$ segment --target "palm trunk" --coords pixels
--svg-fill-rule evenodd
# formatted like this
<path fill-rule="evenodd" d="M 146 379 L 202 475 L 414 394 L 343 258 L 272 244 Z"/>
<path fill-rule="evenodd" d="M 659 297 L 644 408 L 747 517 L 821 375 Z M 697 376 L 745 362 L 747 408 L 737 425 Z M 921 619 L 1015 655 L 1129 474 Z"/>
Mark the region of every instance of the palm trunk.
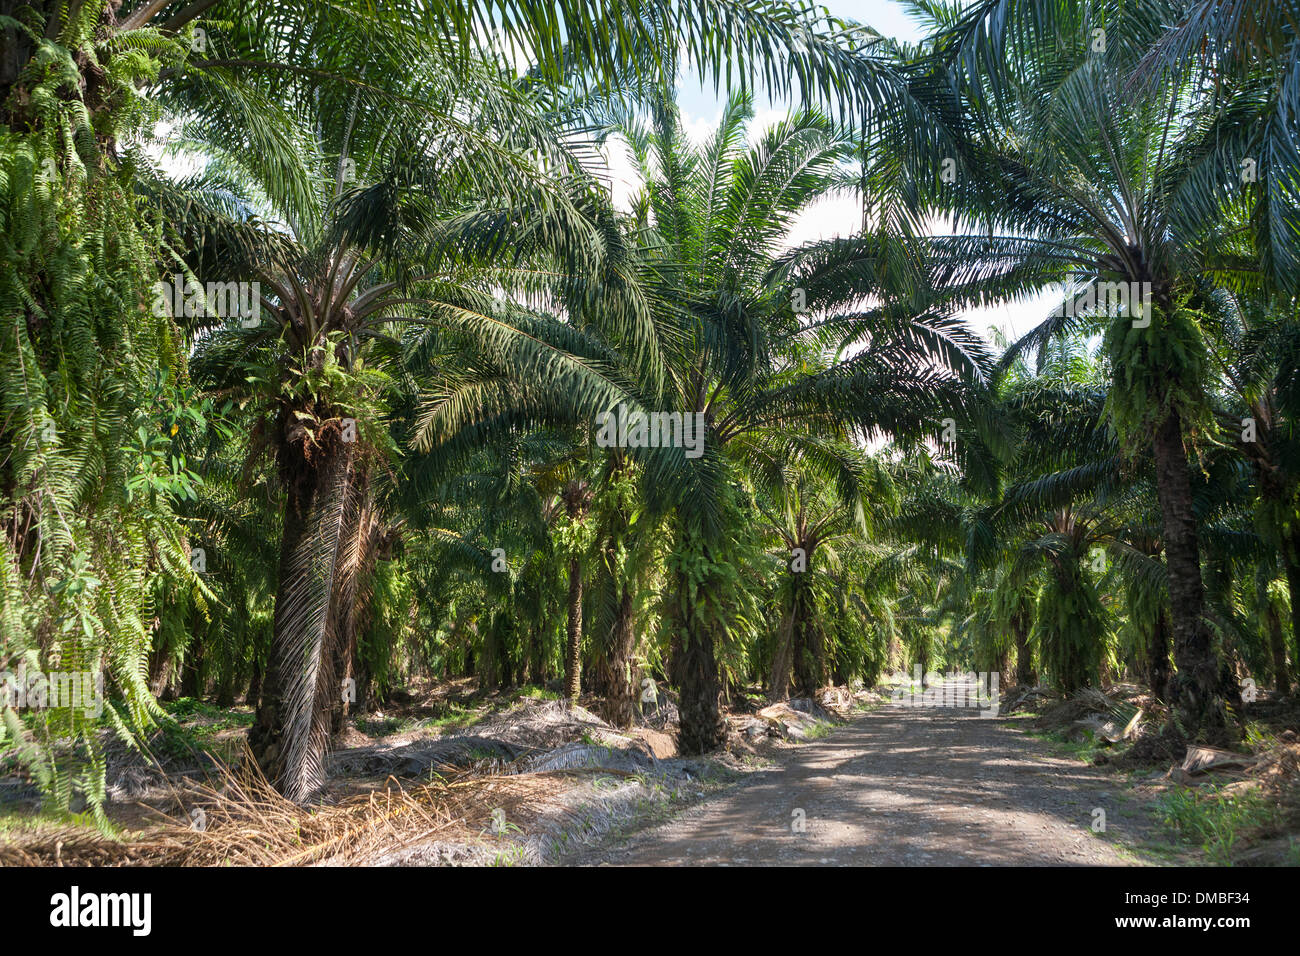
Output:
<path fill-rule="evenodd" d="M 198 699 L 205 695 L 205 681 L 203 675 L 203 643 L 201 639 L 196 638 L 186 656 L 182 671 L 180 691 L 180 696 Z"/>
<path fill-rule="evenodd" d="M 223 708 L 229 708 L 234 707 L 236 691 L 234 671 L 224 674 L 218 683 L 216 697 L 216 706 Z"/>
<path fill-rule="evenodd" d="M 1289 550 L 1284 550 L 1282 557 L 1287 579 L 1291 606 L 1292 632 L 1292 661 L 1300 665 L 1300 564 L 1295 557 L 1300 551 L 1300 535 L 1292 534 L 1289 544 Z"/>
<path fill-rule="evenodd" d="M 1011 622 L 1016 646 L 1016 683 L 1022 687 L 1031 687 L 1037 684 L 1037 676 L 1034 666 L 1032 649 L 1029 642 L 1029 637 L 1031 628 L 1028 616 L 1024 614 L 1016 614 Z"/>
<path fill-rule="evenodd" d="M 272 641 L 264 679 L 262 699 L 249 735 L 249 746 L 261 770 L 277 789 L 292 800 L 304 802 L 319 788 L 322 761 L 328 748 L 332 704 L 339 691 L 335 670 L 339 604 L 333 588 L 339 563 L 352 476 L 353 444 L 338 442 L 316 447 L 309 462 L 295 445 L 284 447 L 282 469 L 287 490 Z"/>
<path fill-rule="evenodd" d="M 1286 644 L 1280 615 L 1275 605 L 1270 601 L 1267 612 L 1270 650 L 1272 655 L 1274 675 L 1274 687 L 1279 695 L 1284 696 L 1290 693 L 1290 677 L 1287 663 Z"/>
<path fill-rule="evenodd" d="M 902 670 L 906 660 L 906 652 L 905 647 L 895 632 L 891 630 L 887 644 L 886 653 L 887 659 L 885 667 L 887 673 L 896 673 Z"/>
<path fill-rule="evenodd" d="M 336 654 L 334 670 L 338 677 L 342 693 L 334 695 L 331 705 L 330 732 L 332 737 L 336 737 L 343 733 L 346 727 L 348 718 L 355 710 L 356 675 L 355 670 L 355 645 L 349 637 L 341 635 Z"/>
<path fill-rule="evenodd" d="M 603 710 L 606 720 L 618 727 L 625 728 L 631 726 L 635 718 L 636 689 L 636 675 L 632 673 L 632 656 L 635 649 L 634 614 L 634 597 L 630 585 L 624 583 L 621 587 L 621 596 L 605 647 L 598 664 L 595 676 L 595 692 L 604 698 Z"/>
<path fill-rule="evenodd" d="M 1162 516 L 1174 645 L 1174 662 L 1178 671 L 1171 684 L 1172 704 L 1183 732 L 1193 739 L 1222 740 L 1229 736 L 1218 660 L 1203 616 L 1204 592 L 1189 469 L 1182 438 L 1181 417 L 1172 411 L 1153 436 L 1153 451 Z"/>
<path fill-rule="evenodd" d="M 515 686 L 515 670 L 511 652 L 512 640 L 500 640 L 498 658 L 498 676 L 500 687 L 509 688 Z M 507 637 L 514 632 L 512 626 L 507 634 L 502 637 Z"/>
<path fill-rule="evenodd" d="M 528 679 L 530 683 L 540 687 L 545 683 L 545 677 L 543 655 L 543 644 L 540 626 L 535 625 L 530 629 L 529 644 L 529 666 Z"/>
<path fill-rule="evenodd" d="M 256 709 L 260 704 L 263 679 L 263 667 L 259 659 L 254 659 L 252 666 L 252 670 L 247 692 L 245 698 L 245 705 Z"/>
<path fill-rule="evenodd" d="M 1011 657 L 1011 652 L 1009 647 L 1001 652 L 996 665 L 999 683 L 999 686 L 1004 687 L 1010 686 L 1013 676 L 1010 663 Z M 991 688 L 986 685 L 986 690 L 991 692 Z"/>
<path fill-rule="evenodd" d="M 674 629 L 672 671 L 679 688 L 679 751 L 685 755 L 703 754 L 718 749 L 726 740 L 726 724 L 721 707 L 722 690 L 715 647 L 720 637 L 714 630 L 720 626 L 717 617 L 720 581 L 692 581 L 679 569 L 673 575 L 670 586 L 674 588 L 670 605 Z M 702 550 L 706 564 L 711 557 L 708 546 L 687 539 L 684 533 L 678 545 L 680 551 Z"/>
<path fill-rule="evenodd" d="M 581 670 L 582 612 L 583 589 L 580 560 L 575 556 L 570 562 L 569 574 L 565 690 L 565 697 L 572 701 L 577 700 L 580 694 Z"/>
<path fill-rule="evenodd" d="M 176 696 L 175 689 L 174 660 L 169 650 L 155 648 L 151 658 L 149 683 L 151 692 L 161 700 L 173 700 Z"/>
<path fill-rule="evenodd" d="M 373 567 L 376 543 L 374 521 L 367 495 L 367 477 L 363 469 L 354 468 L 351 493 L 344 520 L 344 533 L 340 541 L 340 558 L 332 588 L 337 630 L 334 672 L 338 677 L 340 693 L 333 695 L 331 707 L 331 735 L 343 733 L 348 718 L 356 712 L 359 703 L 357 655 L 360 636 L 365 626 L 369 605 L 368 579 Z"/>
<path fill-rule="evenodd" d="M 797 588 L 792 609 L 793 621 L 793 664 L 795 679 L 795 689 L 799 696 L 814 700 L 818 691 L 825 683 L 825 663 L 820 632 L 811 618 L 807 591 L 803 588 Z"/>
<path fill-rule="evenodd" d="M 922 635 L 919 641 L 919 645 L 914 654 L 914 665 L 920 669 L 922 689 L 930 687 L 928 679 L 930 671 L 931 648 L 928 636 Z"/>
<path fill-rule="evenodd" d="M 1168 701 L 1171 672 L 1169 653 L 1170 635 L 1170 624 L 1168 612 L 1161 606 L 1148 638 L 1146 679 L 1149 687 L 1155 697 L 1163 701 Z"/>
<path fill-rule="evenodd" d="M 570 556 L 568 591 L 568 614 L 565 653 L 565 697 L 571 701 L 577 701 L 581 691 L 581 652 L 583 617 L 583 587 L 581 555 L 575 553 Z M 568 482 L 562 495 L 567 516 L 575 524 L 582 520 L 588 503 L 588 489 L 586 483 L 576 478 Z"/>
<path fill-rule="evenodd" d="M 496 690 L 498 685 L 498 663 L 500 654 L 497 621 L 491 621 L 485 631 L 481 652 L 478 658 L 476 669 L 479 681 L 479 690 L 484 693 L 490 693 Z"/>
<path fill-rule="evenodd" d="M 679 748 L 683 755 L 703 754 L 718 749 L 726 740 L 726 724 L 721 711 L 721 686 L 712 633 L 688 633 L 682 644 L 679 666 L 680 682 L 679 715 L 680 719 Z"/>
<path fill-rule="evenodd" d="M 1272 526 L 1270 538 L 1276 545 L 1279 558 L 1285 574 L 1290 601 L 1290 612 L 1294 645 L 1292 654 L 1293 661 L 1300 661 L 1300 530 L 1290 526 L 1290 522 L 1279 522 Z M 1288 512 L 1287 504 L 1293 493 L 1286 483 L 1282 482 L 1274 471 L 1264 467 L 1261 462 L 1255 469 L 1261 500 L 1267 504 L 1264 513 L 1271 515 L 1284 514 Z M 1289 684 L 1289 675 L 1284 667 L 1279 679 Z M 1283 659 L 1286 653 L 1284 635 L 1282 641 Z"/>
<path fill-rule="evenodd" d="M 773 702 L 789 699 L 792 662 L 794 625 L 793 607 L 785 616 L 771 666 L 768 699 Z"/>

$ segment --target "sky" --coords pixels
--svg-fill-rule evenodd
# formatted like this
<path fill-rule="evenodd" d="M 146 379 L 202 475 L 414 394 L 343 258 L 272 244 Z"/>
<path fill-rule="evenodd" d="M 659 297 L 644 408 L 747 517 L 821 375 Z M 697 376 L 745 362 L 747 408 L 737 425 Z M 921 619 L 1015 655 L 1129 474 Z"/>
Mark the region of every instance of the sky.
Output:
<path fill-rule="evenodd" d="M 819 0 L 833 15 L 868 25 L 883 35 L 906 41 L 921 39 L 921 31 L 902 4 L 886 0 Z M 821 201 L 810 208 L 795 224 L 789 238 L 791 246 L 812 240 L 852 234 L 861 223 L 861 203 L 856 197 L 844 196 Z M 980 334 L 995 326 L 1010 338 L 1017 338 L 1041 322 L 1056 300 L 1047 294 L 1028 301 L 972 310 L 963 315 Z M 688 76 L 679 88 L 679 104 L 684 128 L 694 141 L 701 142 L 712 132 L 721 116 L 724 100 L 713 89 Z M 619 148 L 612 148 L 608 155 L 615 202 L 624 206 L 639 187 L 630 160 Z M 775 104 L 768 98 L 756 98 L 755 118 L 750 128 L 751 141 L 788 110 L 787 104 Z"/>
<path fill-rule="evenodd" d="M 833 16 L 851 20 L 872 27 L 880 34 L 906 41 L 918 41 L 921 37 L 921 31 L 902 5 L 891 0 L 819 0 L 819 4 L 828 8 Z M 682 86 L 679 103 L 684 111 L 688 109 L 701 115 L 706 115 L 713 111 L 720 111 L 720 106 L 711 88 L 705 90 L 699 83 L 687 83 Z"/>

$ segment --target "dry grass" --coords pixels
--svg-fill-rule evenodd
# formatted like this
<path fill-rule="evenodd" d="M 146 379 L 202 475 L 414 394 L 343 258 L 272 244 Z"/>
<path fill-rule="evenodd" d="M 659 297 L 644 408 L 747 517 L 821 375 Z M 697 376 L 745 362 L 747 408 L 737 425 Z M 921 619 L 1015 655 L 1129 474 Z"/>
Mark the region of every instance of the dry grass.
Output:
<path fill-rule="evenodd" d="M 88 866 L 101 867 L 131 865 L 148 865 L 159 850 L 159 843 L 139 843 L 114 840 L 88 828 L 54 827 L 8 834 L 0 845 L 0 866 Z"/>
<path fill-rule="evenodd" d="M 362 865 L 408 848 L 437 841 L 464 844 L 490 841 L 493 810 L 501 810 L 509 821 L 528 821 L 557 806 L 557 798 L 569 788 L 563 778 L 582 770 L 442 780 L 410 788 L 389 777 L 384 787 L 320 806 L 299 806 L 281 797 L 260 774 L 222 767 L 213 781 L 177 794 L 177 804 L 192 813 L 202 810 L 203 828 L 191 827 L 189 818 L 165 818 L 128 840 L 119 840 L 85 829 L 57 828 L 12 834 L 0 847 L 0 865 L 35 866 L 263 866 Z"/>

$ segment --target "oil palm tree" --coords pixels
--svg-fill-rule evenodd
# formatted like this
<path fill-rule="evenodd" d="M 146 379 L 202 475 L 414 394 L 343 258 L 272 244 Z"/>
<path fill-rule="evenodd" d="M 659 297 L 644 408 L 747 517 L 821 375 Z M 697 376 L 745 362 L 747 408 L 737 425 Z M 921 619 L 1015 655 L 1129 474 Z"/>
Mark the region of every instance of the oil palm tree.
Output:
<path fill-rule="evenodd" d="M 400 455 L 386 416 L 391 405 L 411 394 L 410 377 L 439 368 L 449 338 L 470 339 L 518 378 L 530 373 L 540 383 L 561 376 L 566 387 L 579 391 L 604 388 L 603 378 L 532 332 L 526 308 L 494 299 L 494 287 L 532 288 L 537 263 L 563 261 L 576 272 L 593 231 L 563 185 L 583 168 L 549 124 L 497 67 L 484 61 L 474 70 L 457 61 L 455 87 L 442 74 L 453 67 L 436 46 L 429 47 L 426 67 L 408 73 L 402 110 L 353 94 L 344 113 L 319 113 L 314 88 L 278 92 L 286 108 L 301 115 L 297 149 L 279 159 L 295 173 L 263 181 L 264 158 L 248 163 L 207 140 L 203 146 L 218 159 L 206 173 L 209 190 L 224 179 L 270 201 L 264 213 L 284 226 L 258 232 L 236 222 L 226 230 L 245 237 L 202 264 L 212 273 L 250 276 L 264 288 L 259 319 L 249 328 L 220 326 L 200 346 L 207 386 L 249 402 L 257 433 L 276 462 L 285 505 L 274 640 L 250 744 L 264 771 L 288 796 L 305 800 L 317 786 L 339 682 L 351 662 L 365 604 L 359 589 L 372 562 L 380 484 Z M 504 236 L 513 234 L 513 260 L 499 255 Z M 410 249 L 420 249 L 418 271 L 409 270 Z M 196 241 L 187 244 L 201 256 L 211 245 Z M 193 219 L 194 230 L 207 230 L 211 220 Z M 408 249 L 401 268 L 393 250 Z M 287 185 L 310 183 L 305 195 Z"/>
<path fill-rule="evenodd" d="M 936 430 L 944 412 L 961 406 L 965 382 L 978 377 L 983 348 L 965 329 L 941 313 L 907 311 L 904 303 L 883 300 L 879 250 L 865 242 L 831 240 L 782 253 L 782 240 L 797 215 L 818 199 L 855 182 L 846 165 L 853 143 L 816 112 L 800 112 L 764 132 L 752 148 L 743 144 L 750 103 L 738 97 L 730 102 L 716 131 L 701 148 L 685 142 L 673 104 L 661 99 L 650 103 L 648 121 L 623 125 L 645 180 L 641 242 L 654 266 L 655 304 L 679 303 L 656 314 L 664 352 L 665 382 L 646 404 L 702 417 L 707 429 L 703 457 L 678 462 L 690 495 L 667 502 L 676 538 L 669 557 L 668 614 L 674 647 L 673 676 L 681 691 L 681 744 L 686 753 L 713 750 L 724 739 L 716 649 L 725 640 L 738 573 L 728 554 L 728 538 L 742 519 L 735 469 L 766 475 L 800 458 L 851 484 L 853 456 L 840 453 L 854 434 Z"/>
<path fill-rule="evenodd" d="M 1294 301 L 1283 295 L 1256 293 L 1233 294 L 1224 290 L 1214 297 L 1213 308 L 1207 311 L 1208 349 L 1215 380 L 1215 411 L 1223 442 L 1237 451 L 1250 466 L 1256 528 L 1276 553 L 1276 563 L 1285 575 L 1292 635 L 1300 633 L 1295 616 L 1300 595 L 1300 528 L 1296 506 L 1300 505 L 1300 462 L 1292 423 L 1296 415 L 1297 326 Z M 1269 584 L 1260 585 L 1267 593 Z"/>
<path fill-rule="evenodd" d="M 1154 461 L 1173 626 L 1178 721 L 1187 734 L 1228 735 L 1221 670 L 1207 621 L 1189 448 L 1208 427 L 1206 351 L 1200 317 L 1216 283 L 1251 283 L 1259 251 L 1236 230 L 1254 195 L 1226 163 L 1215 136 L 1229 109 L 1205 86 L 1177 76 L 1141 87 L 1129 86 L 1150 27 L 1133 8 L 1107 12 L 1089 4 L 1060 5 L 1046 22 L 1034 27 L 1021 15 L 1015 52 L 993 53 L 989 3 L 977 13 L 945 9 L 927 54 L 936 111 L 965 142 L 950 158 L 944 176 L 935 157 L 886 149 L 879 166 L 908 169 L 927 210 L 958 217 L 956 235 L 928 237 L 923 243 L 956 301 L 971 303 L 1067 285 L 1063 306 L 1008 351 L 1007 360 L 1105 315 L 1107 358 L 1114 378 L 1108 396 L 1109 416 L 1130 454 L 1148 448 Z M 1104 295 L 1106 288 L 1134 291 L 1126 297 Z M 1233 205 L 1223 199 L 1234 182 Z"/>
<path fill-rule="evenodd" d="M 836 450 L 846 468 L 835 476 L 800 468 L 800 462 L 774 463 L 782 474 L 768 496 L 759 495 L 756 502 L 768 533 L 780 542 L 775 556 L 783 570 L 779 578 L 783 601 L 780 627 L 767 682 L 769 697 L 776 702 L 790 695 L 792 666 L 796 693 L 802 697 L 813 697 L 830 676 L 829 651 L 821 638 L 819 605 L 832 590 L 819 585 L 834 579 L 834 567 L 839 564 L 838 548 L 849 548 L 869 531 L 868 516 L 888 507 L 889 480 L 879 462 L 850 447 Z M 855 479 L 848 488 L 843 487 L 845 477 Z"/>

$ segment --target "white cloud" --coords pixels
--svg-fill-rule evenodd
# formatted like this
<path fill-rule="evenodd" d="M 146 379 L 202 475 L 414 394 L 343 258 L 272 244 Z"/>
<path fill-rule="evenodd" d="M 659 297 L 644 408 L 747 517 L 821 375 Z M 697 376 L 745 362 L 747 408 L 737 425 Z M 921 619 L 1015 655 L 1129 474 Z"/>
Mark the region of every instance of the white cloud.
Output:
<path fill-rule="evenodd" d="M 601 152 L 607 166 L 611 189 L 611 197 L 614 207 L 621 212 L 627 212 L 631 209 L 632 199 L 640 190 L 643 184 L 636 167 L 635 160 L 630 145 L 620 136 L 612 136 L 606 142 Z"/>

